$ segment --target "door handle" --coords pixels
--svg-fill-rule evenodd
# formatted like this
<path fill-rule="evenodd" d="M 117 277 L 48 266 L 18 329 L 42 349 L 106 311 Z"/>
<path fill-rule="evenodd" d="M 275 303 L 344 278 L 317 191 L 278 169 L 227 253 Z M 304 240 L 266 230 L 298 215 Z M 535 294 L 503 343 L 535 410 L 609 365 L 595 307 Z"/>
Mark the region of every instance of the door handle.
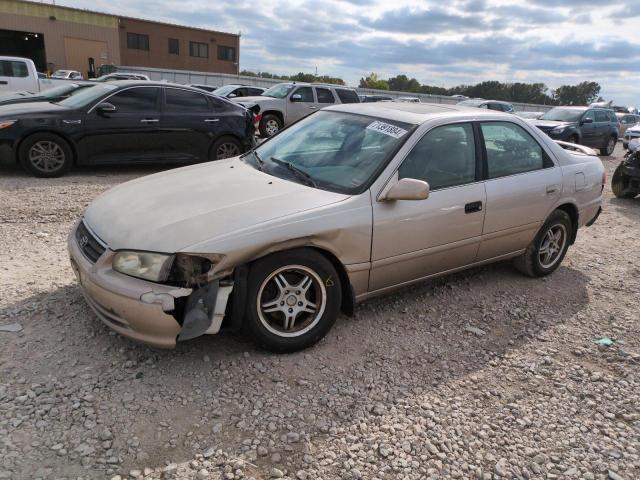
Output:
<path fill-rule="evenodd" d="M 556 185 L 548 185 L 546 188 L 546 193 L 548 194 L 552 194 L 556 192 L 558 190 L 558 186 Z"/>
<path fill-rule="evenodd" d="M 159 121 L 159 119 L 141 119 L 140 122 L 143 123 L 158 123 Z"/>
<path fill-rule="evenodd" d="M 0 85 L 8 85 L 8 81 L 0 80 Z"/>
<path fill-rule="evenodd" d="M 467 203 L 465 206 L 465 214 L 467 214 L 482 211 L 482 203 L 481 201 L 477 201 L 475 202 Z"/>
<path fill-rule="evenodd" d="M 311 106 L 308 108 L 314 110 L 318 108 L 319 107 L 313 106 Z"/>
<path fill-rule="evenodd" d="M 204 122 L 209 123 L 219 122 L 219 119 L 217 118 L 207 118 L 209 119 L 205 119 Z"/>

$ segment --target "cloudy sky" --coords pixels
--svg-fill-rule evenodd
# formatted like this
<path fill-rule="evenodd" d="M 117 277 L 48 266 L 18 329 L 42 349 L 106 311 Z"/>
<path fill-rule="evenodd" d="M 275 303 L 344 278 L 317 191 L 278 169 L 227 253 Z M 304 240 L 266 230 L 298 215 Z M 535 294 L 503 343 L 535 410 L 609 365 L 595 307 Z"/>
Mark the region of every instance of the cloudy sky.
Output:
<path fill-rule="evenodd" d="M 295 1 L 215 0 L 58 0 L 58 4 L 237 33 L 241 32 L 241 69 L 278 73 L 315 72 L 341 77 L 351 84 L 357 84 L 360 77 L 374 70 L 384 78 L 402 73 L 415 77 L 422 83 L 449 87 L 463 83 L 470 84 L 485 80 L 543 82 L 552 88 L 588 80 L 602 84 L 602 96 L 619 104 L 640 105 L 640 9 L 631 7 L 638 0 L 393 0 L 301 0 Z"/>

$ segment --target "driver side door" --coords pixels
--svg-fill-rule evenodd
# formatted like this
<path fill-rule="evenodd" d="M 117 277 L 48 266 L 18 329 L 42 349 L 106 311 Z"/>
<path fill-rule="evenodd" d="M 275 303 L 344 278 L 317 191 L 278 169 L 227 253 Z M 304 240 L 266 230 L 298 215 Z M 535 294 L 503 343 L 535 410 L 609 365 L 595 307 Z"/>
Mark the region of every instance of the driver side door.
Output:
<path fill-rule="evenodd" d="M 433 128 L 422 137 L 404 159 L 396 173 L 398 179 L 411 178 L 426 181 L 430 186 L 430 196 L 424 200 L 373 201 L 373 214 L 372 270 L 370 276 L 369 291 L 377 291 L 471 264 L 476 258 L 482 233 L 486 195 L 484 185 L 481 181 L 481 155 L 476 143 L 473 125 L 469 123 L 457 123 Z"/>
<path fill-rule="evenodd" d="M 287 124 L 292 123 L 312 113 L 317 110 L 317 107 L 314 96 L 313 88 L 309 86 L 301 86 L 292 91 L 287 101 L 286 111 L 287 115 Z"/>

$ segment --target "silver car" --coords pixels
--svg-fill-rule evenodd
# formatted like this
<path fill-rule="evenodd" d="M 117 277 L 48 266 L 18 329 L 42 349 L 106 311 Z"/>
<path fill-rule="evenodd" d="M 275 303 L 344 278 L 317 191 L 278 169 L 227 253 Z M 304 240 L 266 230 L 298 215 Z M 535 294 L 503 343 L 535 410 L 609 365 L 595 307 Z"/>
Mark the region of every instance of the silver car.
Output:
<path fill-rule="evenodd" d="M 503 113 L 452 106 L 388 102 L 333 106 L 305 118 L 243 156 L 191 166 L 144 177 L 115 187 L 92 202 L 67 239 L 71 262 L 87 301 L 102 321 L 124 336 L 159 347 L 174 347 L 177 342 L 224 329 L 247 332 L 259 346 L 279 352 L 294 351 L 315 344 L 329 331 L 341 311 L 350 314 L 359 302 L 432 277 L 501 260 L 512 259 L 519 270 L 532 277 L 546 276 L 558 268 L 580 227 L 594 223 L 600 211 L 604 166 L 591 149 L 565 143 L 566 150 L 521 118 Z"/>

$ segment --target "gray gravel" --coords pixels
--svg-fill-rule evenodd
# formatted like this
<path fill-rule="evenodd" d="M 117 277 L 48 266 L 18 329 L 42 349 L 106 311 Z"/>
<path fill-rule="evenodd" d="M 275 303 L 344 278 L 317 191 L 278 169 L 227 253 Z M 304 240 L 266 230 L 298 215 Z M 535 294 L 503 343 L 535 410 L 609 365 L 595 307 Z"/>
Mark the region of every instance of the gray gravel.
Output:
<path fill-rule="evenodd" d="M 150 168 L 95 169 L 80 169 L 61 179 L 38 180 L 11 169 L 0 170 L 0 325 L 20 324 L 22 331 L 0 331 L 0 478 L 215 479 L 267 478 L 312 479 L 540 479 L 567 478 L 629 480 L 640 478 L 640 200 L 616 200 L 606 188 L 605 211 L 595 226 L 581 231 L 559 272 L 541 281 L 520 276 L 508 263 L 479 268 L 414 287 L 360 306 L 355 318 L 342 317 L 325 340 L 307 352 L 278 356 L 255 350 L 247 340 L 226 335 L 195 339 L 171 351 L 154 350 L 118 337 L 101 324 L 83 301 L 67 261 L 65 239 L 72 223 L 95 196 L 111 186 L 157 170 Z M 607 348 L 593 341 L 608 336 L 616 342 Z M 603 159 L 610 176 L 618 158 Z"/>

